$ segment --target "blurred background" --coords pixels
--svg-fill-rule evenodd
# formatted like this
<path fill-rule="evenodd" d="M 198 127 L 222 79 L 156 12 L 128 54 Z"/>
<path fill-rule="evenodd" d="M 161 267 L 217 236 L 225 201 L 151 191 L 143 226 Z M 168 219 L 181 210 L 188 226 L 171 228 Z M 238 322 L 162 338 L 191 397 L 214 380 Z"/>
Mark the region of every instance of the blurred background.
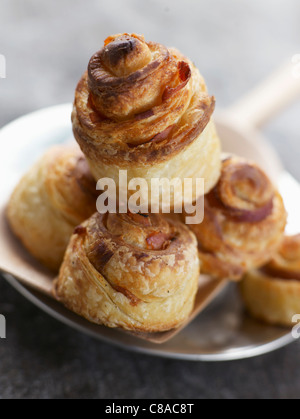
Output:
<path fill-rule="evenodd" d="M 0 81 L 0 127 L 20 115 L 48 106 L 73 101 L 74 89 L 92 54 L 101 48 L 104 40 L 108 35 L 121 32 L 133 32 L 145 34 L 146 39 L 160 42 L 170 46 L 175 46 L 194 61 L 205 77 L 210 92 L 216 96 L 218 110 L 229 105 L 246 93 L 285 61 L 300 53 L 300 4 L 298 0 L 222 0 L 116 0 L 112 2 L 99 0 L 54 0 L 50 2 L 43 0 L 0 0 L 0 53 L 7 57 L 7 79 Z M 299 153 L 298 140 L 300 102 L 266 127 L 266 132 L 279 151 L 286 166 L 300 179 L 300 166 L 291 157 Z"/>
<path fill-rule="evenodd" d="M 160 42 L 168 46 L 175 46 L 196 63 L 206 80 L 210 93 L 216 95 L 218 111 L 233 103 L 284 62 L 290 61 L 295 54 L 300 54 L 300 0 L 116 0 L 112 1 L 92 0 L 0 0 L 0 51 L 7 59 L 7 79 L 0 79 L 0 128 L 17 117 L 40 108 L 73 101 L 74 89 L 92 54 L 101 48 L 107 35 L 122 32 L 144 33 L 146 39 Z M 177 361 L 154 359 L 144 356 L 127 353 L 92 340 L 59 324 L 32 306 L 1 280 L 0 285 L 0 312 L 7 317 L 8 339 L 0 342 L 0 397 L 210 397 L 234 398 L 239 397 L 299 397 L 300 383 L 296 365 L 300 362 L 299 344 L 257 359 L 219 365 L 193 364 Z M 278 151 L 286 167 L 300 180 L 299 148 L 300 122 L 300 103 L 299 101 L 264 128 L 264 132 Z"/>

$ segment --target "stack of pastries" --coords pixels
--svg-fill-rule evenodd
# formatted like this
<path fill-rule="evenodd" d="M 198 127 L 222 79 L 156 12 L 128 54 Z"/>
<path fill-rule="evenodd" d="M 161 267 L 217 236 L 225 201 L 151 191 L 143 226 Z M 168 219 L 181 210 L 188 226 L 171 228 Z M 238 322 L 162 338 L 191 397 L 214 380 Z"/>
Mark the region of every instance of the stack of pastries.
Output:
<path fill-rule="evenodd" d="M 293 247 L 284 236 L 286 213 L 280 194 L 263 171 L 254 163 L 236 156 L 222 157 L 220 143 L 212 117 L 216 100 L 208 94 L 204 80 L 192 62 L 177 50 L 152 42 L 146 42 L 143 36 L 132 34 L 120 34 L 106 38 L 103 48 L 92 57 L 76 89 L 72 118 L 74 136 L 79 145 L 54 147 L 45 154 L 23 178 L 13 193 L 8 205 L 7 216 L 11 228 L 31 254 L 55 272 L 59 272 L 53 287 L 55 297 L 71 310 L 92 322 L 138 332 L 161 332 L 176 328 L 186 322 L 192 312 L 197 292 L 200 272 L 220 280 L 240 280 L 246 275 L 241 287 L 243 296 L 250 311 L 258 317 L 281 322 L 279 318 L 254 309 L 257 290 L 268 301 L 270 276 L 274 265 L 285 256 L 294 274 L 294 265 L 286 248 Z M 98 193 L 96 184 L 99 179 L 108 178 L 115 180 L 117 194 L 123 186 L 119 182 L 119 173 L 126 170 L 128 185 L 132 179 L 141 178 L 147 181 L 149 204 L 153 198 L 151 191 L 153 178 L 204 179 L 204 221 L 194 225 L 185 225 L 185 214 L 144 213 L 122 212 L 101 214 L 95 210 Z M 273 297 L 284 289 L 286 293 L 297 284 L 283 281 L 273 286 Z M 288 306 L 282 316 L 294 308 L 292 301 L 285 300 Z M 179 203 L 174 193 L 170 198 L 174 209 Z M 192 202 L 200 202 L 197 190 L 193 191 Z M 159 198 L 163 197 L 166 192 L 162 186 Z M 268 305 L 262 302 L 261 307 L 268 311 Z"/>

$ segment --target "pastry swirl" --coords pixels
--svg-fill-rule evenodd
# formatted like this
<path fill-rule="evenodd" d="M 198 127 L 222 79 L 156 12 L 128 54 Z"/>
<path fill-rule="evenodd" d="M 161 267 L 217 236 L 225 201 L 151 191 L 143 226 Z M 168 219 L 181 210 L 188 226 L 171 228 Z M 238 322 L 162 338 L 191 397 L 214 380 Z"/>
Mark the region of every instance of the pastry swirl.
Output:
<path fill-rule="evenodd" d="M 56 146 L 47 151 L 22 179 L 15 189 L 10 199 L 7 210 L 7 218 L 12 229 L 30 253 L 50 269 L 58 271 L 70 238 L 75 227 L 95 212 L 97 195 L 96 185 L 83 154 L 77 146 Z"/>
<path fill-rule="evenodd" d="M 189 226 L 195 234 L 198 240 L 199 255 L 203 272 L 221 278 L 240 279 L 247 270 L 261 266 L 270 259 L 281 243 L 286 223 L 286 214 L 281 196 L 261 169 L 255 164 L 238 157 L 230 157 L 222 161 L 221 176 L 218 183 L 212 191 L 205 196 L 204 203 L 205 214 L 203 223 Z"/>
<path fill-rule="evenodd" d="M 204 80 L 190 60 L 174 49 L 169 49 L 158 43 L 146 42 L 142 36 L 131 34 L 120 34 L 107 38 L 104 47 L 91 58 L 87 71 L 82 77 L 76 89 L 72 118 L 74 135 L 87 158 L 94 176 L 97 180 L 104 177 L 111 177 L 118 183 L 119 170 L 124 169 L 128 170 L 128 182 L 133 178 L 141 177 L 147 180 L 151 189 L 151 178 L 204 178 L 207 192 L 216 184 L 220 170 L 220 144 L 211 118 L 215 104 L 215 98 L 208 96 Z"/>
<path fill-rule="evenodd" d="M 300 234 L 293 236 L 286 236 L 282 242 L 280 247 L 269 263 L 259 270 L 252 270 L 246 275 L 240 285 L 241 292 L 246 308 L 254 317 L 272 324 L 278 325 L 289 326 L 293 325 L 293 316 L 300 313 Z"/>
<path fill-rule="evenodd" d="M 199 278 L 199 265 L 196 240 L 193 234 L 181 223 L 170 221 L 160 215 L 132 214 L 111 214 L 101 215 L 97 213 L 75 230 L 66 253 L 55 288 L 56 297 L 71 310 L 95 323 L 130 330 L 149 332 L 165 331 L 176 327 L 186 320 L 193 307 Z"/>
<path fill-rule="evenodd" d="M 288 280 L 288 279 L 295 280 L 300 280 L 300 234 L 292 236 L 286 236 L 283 241 L 277 253 L 273 255 L 271 260 L 263 269 L 265 273 L 273 277 L 276 277 Z"/>

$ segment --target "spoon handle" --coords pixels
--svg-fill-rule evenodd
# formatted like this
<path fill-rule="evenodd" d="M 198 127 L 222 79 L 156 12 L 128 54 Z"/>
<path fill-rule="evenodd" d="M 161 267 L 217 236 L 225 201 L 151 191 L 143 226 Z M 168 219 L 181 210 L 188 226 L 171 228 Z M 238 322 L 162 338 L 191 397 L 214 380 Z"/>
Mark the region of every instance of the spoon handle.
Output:
<path fill-rule="evenodd" d="M 236 124 L 253 128 L 258 128 L 267 122 L 277 114 L 300 97 L 300 55 L 296 55 L 290 62 L 285 64 L 263 82 L 244 97 L 230 107 L 226 109 L 226 117 L 234 121 Z"/>

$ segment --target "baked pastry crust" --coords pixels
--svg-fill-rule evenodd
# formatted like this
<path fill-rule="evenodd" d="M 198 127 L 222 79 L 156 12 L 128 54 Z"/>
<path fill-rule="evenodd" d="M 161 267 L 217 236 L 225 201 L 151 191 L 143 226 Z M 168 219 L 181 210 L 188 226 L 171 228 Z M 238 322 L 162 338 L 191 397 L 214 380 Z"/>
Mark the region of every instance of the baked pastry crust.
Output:
<path fill-rule="evenodd" d="M 55 296 L 70 309 L 94 323 L 136 331 L 151 332 L 165 331 L 177 327 L 187 319 L 193 308 L 199 277 L 199 262 L 197 256 L 197 244 L 194 235 L 181 223 L 170 221 L 160 215 L 118 214 L 101 215 L 97 213 L 75 230 L 66 253 L 55 288 Z"/>
<path fill-rule="evenodd" d="M 197 238 L 202 272 L 220 278 L 241 279 L 247 270 L 264 265 L 277 250 L 282 240 L 286 223 L 286 213 L 281 196 L 264 173 L 256 164 L 238 157 L 229 157 L 222 161 L 221 176 L 217 185 L 204 199 L 204 221 L 200 224 L 189 226 Z"/>
<path fill-rule="evenodd" d="M 149 191 L 151 191 L 151 178 L 205 178 L 205 193 L 216 184 L 220 171 L 220 143 L 211 117 L 215 104 L 215 98 L 208 96 L 204 80 L 192 62 L 175 49 L 169 49 L 158 43 L 146 42 L 142 36 L 131 34 L 120 34 L 108 38 L 103 48 L 91 58 L 88 69 L 77 86 L 72 117 L 74 135 L 87 158 L 95 179 L 110 177 L 119 185 L 119 170 L 128 170 L 128 183 L 133 177 L 147 179 Z M 193 201 L 198 197 L 194 194 Z"/>
<path fill-rule="evenodd" d="M 241 294 L 246 307 L 250 314 L 256 318 L 271 324 L 278 325 L 289 326 L 293 325 L 293 316 L 300 313 L 300 235 L 285 237 L 279 250 L 265 267 L 259 270 L 253 270 L 246 275 L 240 285 Z"/>
<path fill-rule="evenodd" d="M 91 174 L 84 156 L 76 144 L 72 146 L 56 146 L 47 151 L 19 182 L 10 199 L 7 209 L 7 218 L 13 231 L 30 253 L 45 265 L 52 270 L 58 271 L 70 238 L 75 227 L 95 212 L 97 195 L 96 184 Z"/>

